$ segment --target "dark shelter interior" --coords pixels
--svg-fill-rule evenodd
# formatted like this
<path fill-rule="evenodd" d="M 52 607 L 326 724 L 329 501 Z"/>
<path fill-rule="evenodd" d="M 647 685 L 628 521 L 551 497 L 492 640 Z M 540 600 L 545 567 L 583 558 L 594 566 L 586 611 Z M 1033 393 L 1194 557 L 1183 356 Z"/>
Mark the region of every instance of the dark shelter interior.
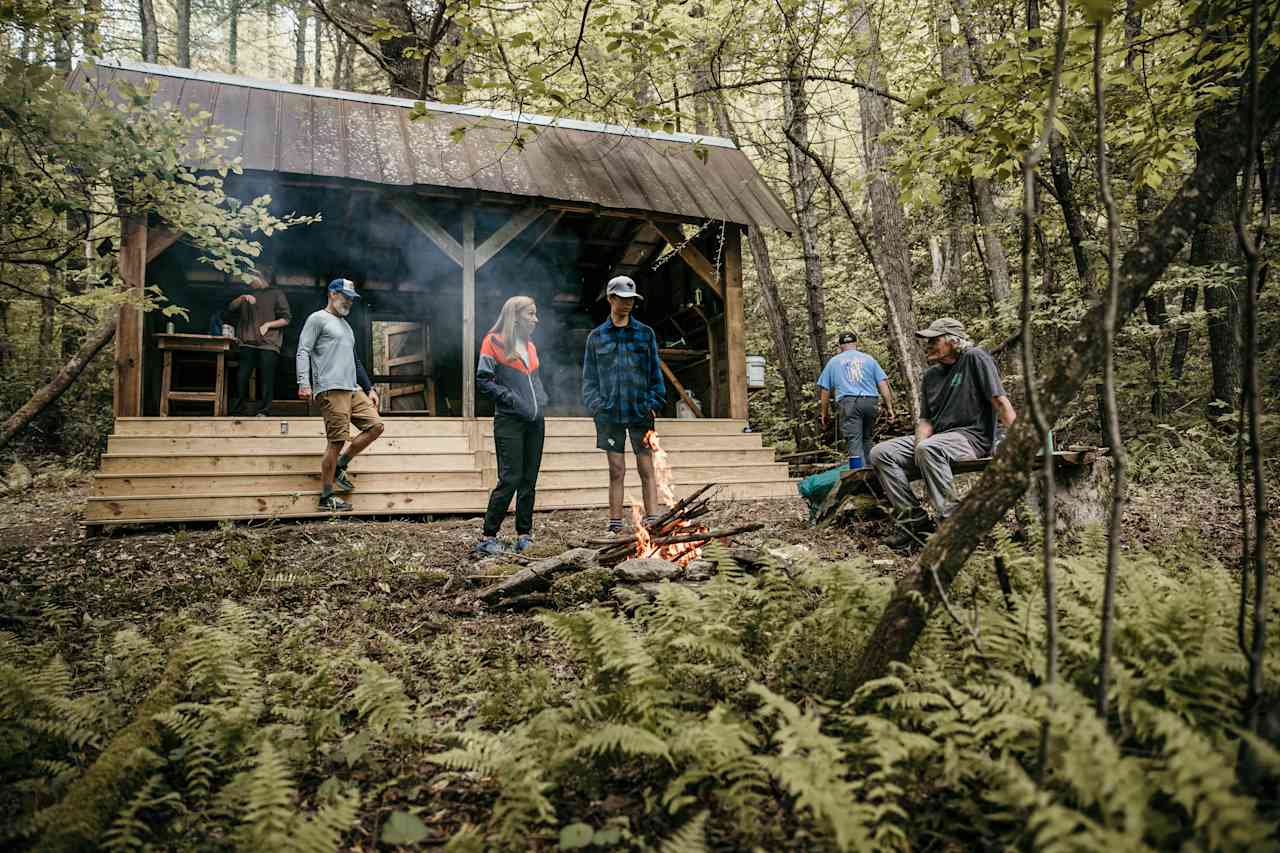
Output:
<path fill-rule="evenodd" d="M 416 209 L 462 244 L 465 206 L 471 206 L 475 216 L 474 243 L 479 246 L 525 212 L 517 199 L 444 191 L 426 192 L 346 181 L 319 183 L 247 175 L 227 181 L 230 193 L 245 199 L 268 193 L 275 213 L 319 214 L 323 221 L 263 238 L 261 262 L 271 269 L 293 312 L 277 366 L 274 413 L 305 414 L 305 405 L 297 400 L 294 364 L 299 335 L 308 314 L 325 306 L 327 281 L 337 277 L 351 278 L 363 296 L 348 318 L 357 337 L 357 351 L 378 388 L 386 415 L 463 417 L 465 307 L 463 270 L 413 216 Z M 644 297 L 634 315 L 657 331 L 662 360 L 705 417 L 730 417 L 724 302 L 671 248 L 670 237 L 680 235 L 678 222 L 602 211 L 591 206 L 561 205 L 524 214 L 538 217 L 475 269 L 474 354 L 507 298 L 522 294 L 536 299 L 540 323 L 535 335 L 550 416 L 586 416 L 580 400 L 582 354 L 588 332 L 609 315 L 603 287 L 613 274 L 632 275 Z M 143 415 L 158 414 L 161 368 L 154 337 L 172 321 L 175 331 L 206 334 L 232 298 L 250 289 L 201 262 L 196 252 L 180 241 L 147 265 L 147 282 L 160 289 L 168 303 L 186 308 L 189 318 L 145 314 Z M 684 226 L 684 234 L 718 274 L 725 258 L 725 229 L 738 227 L 715 220 Z M 174 383 L 208 383 L 212 365 L 193 360 L 175 368 Z M 677 416 L 682 396 L 668 376 L 667 406 L 660 416 Z M 172 414 L 208 414 L 207 406 L 176 403 Z M 492 415 L 492 402 L 476 394 L 476 415 Z M 225 380 L 234 388 L 234 366 Z"/>

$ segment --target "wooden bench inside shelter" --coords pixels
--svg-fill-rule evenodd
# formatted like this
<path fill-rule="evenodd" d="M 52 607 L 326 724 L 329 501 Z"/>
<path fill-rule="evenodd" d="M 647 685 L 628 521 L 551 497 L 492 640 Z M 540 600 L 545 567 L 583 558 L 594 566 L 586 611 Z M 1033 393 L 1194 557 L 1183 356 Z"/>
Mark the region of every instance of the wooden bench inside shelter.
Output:
<path fill-rule="evenodd" d="M 1104 520 L 1105 502 L 1102 490 L 1109 487 L 1109 480 L 1101 469 L 1110 466 L 1099 462 L 1109 462 L 1109 448 L 1073 446 L 1054 454 L 1059 523 L 1061 529 Z M 842 473 L 838 484 L 830 490 L 816 511 L 813 520 L 816 525 L 829 524 L 848 510 L 864 514 L 875 507 L 889 514 L 891 510 L 875 470 L 871 466 Z M 993 456 L 952 463 L 952 470 L 955 475 L 982 472 L 992 463 Z M 914 471 L 911 476 L 912 482 L 921 479 L 920 472 Z M 1042 465 L 1043 455 L 1038 455 L 1036 470 Z M 1034 484 L 1031 491 L 1039 493 Z"/>

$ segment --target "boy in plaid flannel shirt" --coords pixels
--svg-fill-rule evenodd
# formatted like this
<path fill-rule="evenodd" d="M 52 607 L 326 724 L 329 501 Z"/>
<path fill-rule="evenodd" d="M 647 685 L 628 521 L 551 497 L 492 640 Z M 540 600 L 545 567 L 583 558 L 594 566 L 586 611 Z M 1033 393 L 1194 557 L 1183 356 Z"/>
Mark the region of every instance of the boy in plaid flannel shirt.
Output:
<path fill-rule="evenodd" d="M 626 276 L 616 276 L 607 284 L 610 317 L 587 336 L 583 363 L 583 402 L 595 420 L 598 448 L 607 452 L 609 467 L 609 533 L 621 531 L 625 474 L 625 440 L 630 439 L 641 481 L 646 523 L 655 517 L 657 503 L 656 482 L 651 452 L 643 443 L 644 434 L 653 429 L 657 411 L 665 405 L 666 391 L 660 367 L 656 334 L 652 329 L 631 316 L 636 300 L 644 298 L 636 292 L 634 280 Z"/>

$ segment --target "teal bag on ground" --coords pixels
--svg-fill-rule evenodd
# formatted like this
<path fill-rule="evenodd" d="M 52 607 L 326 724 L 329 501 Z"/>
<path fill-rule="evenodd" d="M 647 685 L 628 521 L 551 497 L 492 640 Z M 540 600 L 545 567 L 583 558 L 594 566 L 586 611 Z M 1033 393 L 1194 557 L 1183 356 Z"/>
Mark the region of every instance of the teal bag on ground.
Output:
<path fill-rule="evenodd" d="M 838 484 L 842 473 L 848 470 L 848 463 L 839 465 L 828 470 L 811 475 L 799 481 L 797 487 L 800 494 L 809 505 L 811 516 L 825 499 L 832 488 Z"/>

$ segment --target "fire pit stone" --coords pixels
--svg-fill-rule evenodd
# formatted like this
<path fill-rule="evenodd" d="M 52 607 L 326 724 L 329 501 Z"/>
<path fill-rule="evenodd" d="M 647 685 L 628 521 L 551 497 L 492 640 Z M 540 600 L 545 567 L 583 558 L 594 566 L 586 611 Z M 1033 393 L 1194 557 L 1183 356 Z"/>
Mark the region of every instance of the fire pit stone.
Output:
<path fill-rule="evenodd" d="M 656 581 L 674 578 L 681 574 L 682 569 L 679 565 L 663 559 L 655 558 L 632 558 L 619 563 L 614 570 L 615 577 L 621 581 L 634 583 Z"/>

